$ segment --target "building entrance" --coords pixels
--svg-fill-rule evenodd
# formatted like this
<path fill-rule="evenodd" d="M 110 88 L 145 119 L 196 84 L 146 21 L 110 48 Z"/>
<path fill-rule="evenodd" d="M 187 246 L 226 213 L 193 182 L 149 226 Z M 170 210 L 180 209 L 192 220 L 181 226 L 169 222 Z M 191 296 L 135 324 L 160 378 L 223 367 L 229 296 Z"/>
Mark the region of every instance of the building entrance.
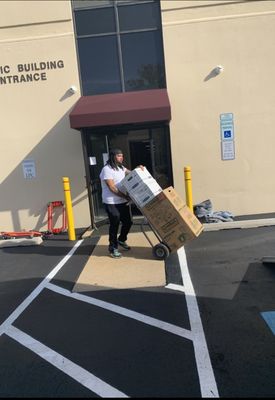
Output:
<path fill-rule="evenodd" d="M 151 150 L 151 140 L 147 140 L 139 141 L 133 140 L 129 142 L 129 146 L 131 163 L 133 165 L 142 165 L 146 166 L 146 167 L 152 175 L 154 175 L 153 170 L 152 157 Z"/>
<path fill-rule="evenodd" d="M 87 182 L 90 200 L 90 207 L 94 224 L 105 221 L 107 216 L 101 198 L 101 185 L 99 175 L 101 170 L 108 158 L 109 149 L 113 148 L 117 148 L 121 149 L 124 155 L 124 164 L 128 169 L 132 169 L 141 164 L 146 167 L 162 188 L 165 188 L 173 184 L 172 177 L 169 126 L 165 124 L 151 124 L 146 126 L 123 126 L 108 128 L 88 128 L 83 130 L 84 152 L 84 156 L 86 164 Z M 132 207 L 133 214 L 140 214 L 136 207 Z"/>

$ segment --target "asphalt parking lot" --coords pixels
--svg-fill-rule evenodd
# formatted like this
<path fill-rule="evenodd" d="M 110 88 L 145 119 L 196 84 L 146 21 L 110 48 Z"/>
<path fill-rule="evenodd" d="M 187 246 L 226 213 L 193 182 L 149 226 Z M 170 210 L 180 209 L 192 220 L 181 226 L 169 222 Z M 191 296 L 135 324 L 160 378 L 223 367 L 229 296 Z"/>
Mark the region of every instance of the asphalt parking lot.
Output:
<path fill-rule="evenodd" d="M 236 229 L 212 232 L 203 235 L 197 240 L 185 246 L 191 276 L 203 321 L 204 330 L 220 395 L 222 397 L 273 397 L 275 393 L 275 337 L 270 325 L 263 318 L 262 313 L 275 311 L 274 285 L 275 281 L 275 265 L 262 265 L 262 257 L 275 255 L 275 226 L 246 229 Z"/>
<path fill-rule="evenodd" d="M 261 257 L 275 254 L 275 226 L 245 229 L 234 229 L 205 232 L 197 239 L 185 245 L 184 252 L 170 255 L 166 263 L 167 287 L 93 291 L 73 295 L 71 290 L 104 229 L 94 232 L 92 236 L 82 241 L 69 242 L 65 234 L 44 242 L 39 246 L 0 249 L 0 372 L 1 378 L 0 397 L 227 397 L 275 397 L 275 340 L 271 325 L 262 316 L 275 311 L 274 281 L 275 277 L 275 266 L 262 264 Z"/>

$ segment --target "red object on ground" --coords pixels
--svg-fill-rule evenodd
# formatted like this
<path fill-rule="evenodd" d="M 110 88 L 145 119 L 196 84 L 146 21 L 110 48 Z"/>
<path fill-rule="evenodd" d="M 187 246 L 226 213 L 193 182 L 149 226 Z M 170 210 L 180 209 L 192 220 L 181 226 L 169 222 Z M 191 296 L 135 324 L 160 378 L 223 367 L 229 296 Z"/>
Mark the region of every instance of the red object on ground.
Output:
<path fill-rule="evenodd" d="M 48 231 L 52 233 L 57 234 L 62 232 L 66 230 L 67 227 L 67 223 L 66 218 L 65 209 L 63 201 L 55 201 L 48 203 Z M 53 225 L 53 209 L 58 207 L 62 207 L 62 226 L 58 228 L 54 228 Z"/>
<path fill-rule="evenodd" d="M 43 233 L 38 231 L 2 231 L 4 232 L 0 232 L 0 236 L 6 238 L 27 237 L 36 237 L 43 236 Z"/>

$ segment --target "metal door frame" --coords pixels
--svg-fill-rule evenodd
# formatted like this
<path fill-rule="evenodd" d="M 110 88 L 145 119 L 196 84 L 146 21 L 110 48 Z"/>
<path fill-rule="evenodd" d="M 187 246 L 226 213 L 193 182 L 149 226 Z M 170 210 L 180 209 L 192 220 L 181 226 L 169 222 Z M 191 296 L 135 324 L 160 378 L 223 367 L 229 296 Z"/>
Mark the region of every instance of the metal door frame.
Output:
<path fill-rule="evenodd" d="M 89 166 L 88 151 L 88 147 L 87 140 L 88 134 L 97 133 L 101 134 L 105 136 L 106 144 L 107 151 L 109 152 L 109 137 L 108 133 L 111 133 L 113 130 L 118 131 L 120 130 L 125 132 L 131 130 L 148 129 L 149 133 L 150 151 L 150 157 L 151 155 L 153 173 L 155 173 L 155 160 L 153 144 L 152 129 L 155 127 L 163 127 L 167 134 L 167 141 L 168 149 L 167 147 L 169 178 L 173 186 L 173 171 L 172 167 L 170 137 L 169 124 L 160 122 L 154 123 L 130 124 L 118 126 L 102 126 L 95 128 L 90 128 L 88 127 L 81 130 L 82 146 L 83 150 L 84 162 L 86 177 L 86 186 L 88 193 L 89 208 L 90 212 L 91 223 L 91 227 L 96 229 L 98 224 L 98 226 L 104 224 L 109 218 L 103 219 L 100 221 L 95 221 L 95 214 L 94 201 L 92 192 L 91 187 L 91 176 Z"/>

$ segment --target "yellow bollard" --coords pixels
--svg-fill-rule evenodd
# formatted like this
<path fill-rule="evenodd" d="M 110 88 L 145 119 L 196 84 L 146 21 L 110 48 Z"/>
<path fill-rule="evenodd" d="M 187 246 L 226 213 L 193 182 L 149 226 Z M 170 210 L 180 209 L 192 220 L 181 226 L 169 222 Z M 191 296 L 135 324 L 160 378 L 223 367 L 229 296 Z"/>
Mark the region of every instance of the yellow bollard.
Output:
<path fill-rule="evenodd" d="M 189 208 L 193 214 L 193 203 L 192 188 L 191 169 L 191 167 L 189 166 L 185 166 L 187 167 L 184 167 L 185 186 L 186 199 L 186 203 Z"/>
<path fill-rule="evenodd" d="M 63 177 L 63 184 L 65 200 L 66 211 L 68 226 L 68 234 L 69 240 L 76 240 L 75 230 L 74 225 L 74 220 L 72 206 L 71 196 L 70 189 L 70 185 L 69 178 L 67 177 Z"/>

